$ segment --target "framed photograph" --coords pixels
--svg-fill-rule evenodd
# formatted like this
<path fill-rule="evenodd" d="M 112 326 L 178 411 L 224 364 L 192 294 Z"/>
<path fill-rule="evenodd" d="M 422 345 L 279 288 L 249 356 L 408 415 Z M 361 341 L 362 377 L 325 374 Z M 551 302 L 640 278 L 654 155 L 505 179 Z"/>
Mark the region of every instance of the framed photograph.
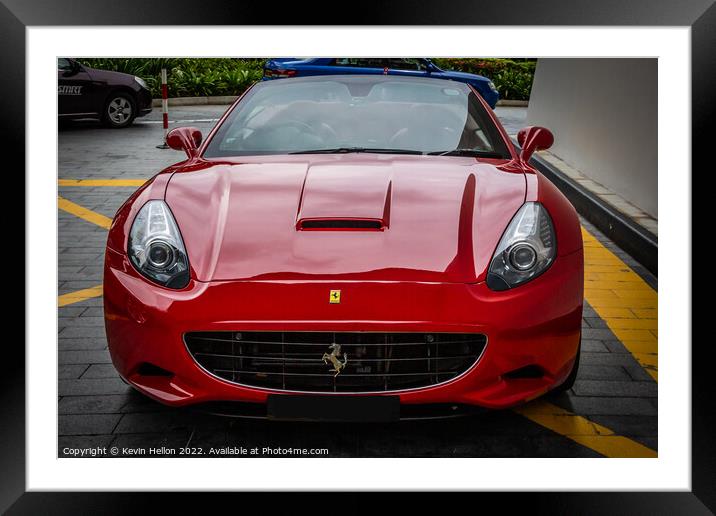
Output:
<path fill-rule="evenodd" d="M 138 510 L 154 491 L 398 491 L 531 492 L 513 500 L 545 512 L 671 512 L 707 514 L 716 507 L 708 355 L 691 337 L 691 169 L 705 157 L 716 84 L 716 8 L 709 2 L 641 4 L 610 10 L 592 4 L 428 5 L 421 11 L 396 3 L 345 18 L 276 16 L 265 7 L 157 2 L 117 7 L 99 2 L 5 2 L 1 7 L 5 147 L 25 171 L 25 348 L 7 345 L 2 440 L 4 475 L 0 507 L 11 514 Z"/>

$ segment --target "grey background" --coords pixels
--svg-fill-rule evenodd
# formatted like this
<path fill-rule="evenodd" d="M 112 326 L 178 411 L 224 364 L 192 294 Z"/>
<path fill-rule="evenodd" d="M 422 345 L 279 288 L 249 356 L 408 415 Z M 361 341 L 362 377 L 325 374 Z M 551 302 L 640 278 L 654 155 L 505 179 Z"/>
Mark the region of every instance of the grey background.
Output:
<path fill-rule="evenodd" d="M 550 59 L 538 59 L 528 112 L 527 124 L 548 127 L 557 137 L 550 151 L 594 180 L 620 195 L 654 217 L 658 217 L 657 103 L 657 59 Z"/>

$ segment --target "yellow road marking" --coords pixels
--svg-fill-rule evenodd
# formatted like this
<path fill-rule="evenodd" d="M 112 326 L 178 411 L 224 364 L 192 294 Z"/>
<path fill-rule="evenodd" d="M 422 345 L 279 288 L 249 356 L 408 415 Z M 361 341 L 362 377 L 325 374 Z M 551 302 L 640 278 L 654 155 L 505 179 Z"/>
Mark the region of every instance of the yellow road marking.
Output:
<path fill-rule="evenodd" d="M 658 311 L 656 308 L 652 309 L 644 309 L 632 308 L 631 311 L 638 317 L 642 319 L 648 319 L 652 318 L 654 319 L 658 319 Z"/>
<path fill-rule="evenodd" d="M 605 322 L 608 327 L 632 354 L 640 365 L 656 380 L 658 376 L 658 340 L 656 331 L 658 327 L 658 293 L 588 231 L 582 227 L 584 246 L 585 272 L 585 299 Z"/>
<path fill-rule="evenodd" d="M 610 323 L 611 327 L 629 330 L 657 330 L 658 328 L 657 319 L 645 319 L 637 318 L 636 315 L 632 318 L 613 319 Z"/>
<path fill-rule="evenodd" d="M 597 452 L 607 457 L 650 458 L 654 458 L 658 456 L 656 451 L 633 440 L 623 436 L 616 435 L 612 430 L 543 400 L 538 400 L 513 409 L 516 413 L 520 414 L 534 422 Z"/>
<path fill-rule="evenodd" d="M 600 315 L 614 319 L 625 318 L 629 319 L 634 317 L 635 313 L 634 310 L 629 309 L 625 308 L 613 308 L 603 307 L 600 312 Z"/>
<path fill-rule="evenodd" d="M 101 284 L 94 287 L 89 288 L 73 292 L 58 296 L 58 306 L 61 307 L 86 300 L 92 298 L 102 296 L 103 292 L 103 288 Z"/>
<path fill-rule="evenodd" d="M 112 220 L 105 216 L 83 207 L 68 200 L 58 196 L 58 208 L 94 224 L 106 229 L 110 227 Z"/>
<path fill-rule="evenodd" d="M 93 187 L 130 187 L 141 186 L 147 181 L 143 179 L 110 179 L 106 180 L 84 179 L 58 179 L 58 185 L 63 187 L 70 186 Z"/>

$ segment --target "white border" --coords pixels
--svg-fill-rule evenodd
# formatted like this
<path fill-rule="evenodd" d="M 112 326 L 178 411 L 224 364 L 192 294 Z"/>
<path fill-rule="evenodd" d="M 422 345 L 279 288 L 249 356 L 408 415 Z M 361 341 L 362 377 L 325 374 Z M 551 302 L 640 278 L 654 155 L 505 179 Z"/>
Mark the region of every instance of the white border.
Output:
<path fill-rule="evenodd" d="M 588 489 L 633 490 L 690 489 L 690 356 L 690 285 L 682 280 L 690 275 L 690 28 L 464 28 L 239 28 L 235 27 L 187 28 L 77 28 L 27 27 L 27 229 L 28 284 L 27 309 L 27 490 L 89 490 L 346 489 L 385 489 L 579 490 Z M 58 248 L 47 244 L 57 240 L 56 126 L 54 118 L 56 98 L 56 56 L 217 56 L 324 55 L 328 48 L 332 54 L 373 55 L 597 57 L 659 57 L 659 122 L 660 290 L 670 295 L 661 297 L 659 381 L 659 459 L 332 459 L 318 460 L 292 459 L 57 459 L 56 269 L 46 265 Z"/>

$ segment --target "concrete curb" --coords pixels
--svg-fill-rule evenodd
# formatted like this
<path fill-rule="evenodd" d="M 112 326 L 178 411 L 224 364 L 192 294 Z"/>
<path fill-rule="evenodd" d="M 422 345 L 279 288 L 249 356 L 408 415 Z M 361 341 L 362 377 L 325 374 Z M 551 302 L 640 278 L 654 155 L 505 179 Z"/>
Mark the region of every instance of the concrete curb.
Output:
<path fill-rule="evenodd" d="M 206 105 L 231 105 L 239 96 L 209 96 L 207 97 L 184 97 L 168 98 L 168 106 L 183 106 Z M 152 99 L 152 107 L 161 107 L 162 99 Z"/>
<path fill-rule="evenodd" d="M 529 101 L 523 100 L 511 100 L 505 99 L 503 100 L 498 100 L 497 105 L 497 106 L 514 107 L 528 107 Z"/>
<path fill-rule="evenodd" d="M 239 96 L 207 96 L 205 97 L 184 97 L 168 98 L 168 106 L 184 106 L 207 105 L 231 105 Z M 528 107 L 528 101 L 518 100 L 499 100 L 496 106 L 515 107 Z M 161 107 L 161 99 L 152 99 L 152 107 Z"/>

